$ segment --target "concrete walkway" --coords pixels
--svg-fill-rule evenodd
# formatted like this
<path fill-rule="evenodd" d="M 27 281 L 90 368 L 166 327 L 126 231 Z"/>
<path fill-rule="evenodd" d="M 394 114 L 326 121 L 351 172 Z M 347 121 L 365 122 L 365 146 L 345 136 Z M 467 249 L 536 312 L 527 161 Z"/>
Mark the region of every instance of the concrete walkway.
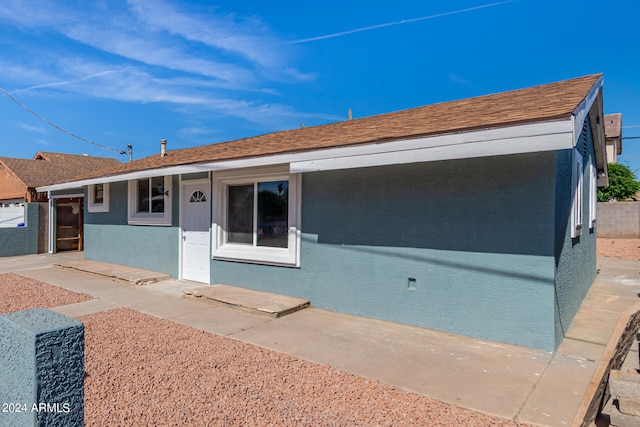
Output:
<path fill-rule="evenodd" d="M 0 273 L 13 271 L 35 279 L 94 296 L 94 300 L 55 308 L 57 312 L 76 317 L 118 307 L 125 307 L 213 333 L 230 337 L 334 367 L 459 406 L 530 424 L 548 426 L 570 426 L 620 313 L 637 302 L 640 289 L 640 263 L 610 258 L 598 258 L 599 273 L 577 316 L 567 330 L 566 337 L 556 353 L 454 335 L 426 329 L 309 308 L 276 319 L 182 297 L 185 291 L 193 293 L 208 288 L 196 283 L 168 280 L 141 286 L 127 285 L 102 277 L 53 268 L 55 262 L 81 259 L 81 254 L 42 255 L 0 259 Z M 607 425 L 605 420 L 597 425 Z"/>

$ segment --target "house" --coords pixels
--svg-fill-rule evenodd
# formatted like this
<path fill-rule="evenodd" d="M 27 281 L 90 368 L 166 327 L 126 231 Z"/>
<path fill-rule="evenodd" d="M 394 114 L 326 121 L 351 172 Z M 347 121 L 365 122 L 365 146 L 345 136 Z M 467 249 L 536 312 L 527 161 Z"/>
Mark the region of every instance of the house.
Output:
<path fill-rule="evenodd" d="M 602 75 L 592 75 L 540 86 L 335 123 L 267 134 L 223 143 L 164 152 L 64 183 L 38 189 L 55 193 L 72 187 L 85 186 L 85 258 L 163 272 L 178 278 L 212 284 L 220 283 L 309 299 L 315 307 L 553 351 L 561 341 L 596 274 L 596 230 L 595 187 L 608 184 L 603 120 Z"/>
<path fill-rule="evenodd" d="M 605 130 L 606 148 L 608 163 L 617 163 L 617 156 L 622 154 L 622 113 L 616 113 L 614 114 L 607 114 L 604 116 Z"/>
<path fill-rule="evenodd" d="M 104 168 L 112 168 L 121 163 L 115 159 L 109 158 L 46 152 L 39 152 L 31 159 L 0 157 L 0 234 L 3 238 L 0 247 L 0 256 L 17 255 L 42 252 L 82 248 L 82 211 L 84 195 L 82 187 L 62 192 L 50 200 L 46 192 L 37 192 L 36 187 L 66 181 L 80 174 L 91 173 Z M 30 227 L 30 230 L 14 230 L 18 225 Z M 48 220 L 57 225 L 49 230 Z"/>

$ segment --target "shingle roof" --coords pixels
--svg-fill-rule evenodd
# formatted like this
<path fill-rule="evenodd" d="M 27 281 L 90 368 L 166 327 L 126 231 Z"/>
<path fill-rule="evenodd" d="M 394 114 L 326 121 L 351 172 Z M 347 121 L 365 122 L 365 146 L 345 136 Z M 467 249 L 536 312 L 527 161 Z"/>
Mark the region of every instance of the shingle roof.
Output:
<path fill-rule="evenodd" d="M 507 126 L 522 123 L 554 120 L 569 118 L 595 85 L 603 77 L 597 74 L 524 89 L 432 105 L 325 125 L 282 131 L 228 142 L 171 151 L 164 158 L 158 154 L 120 165 L 112 169 L 77 178 L 90 178 L 195 163 L 227 160 L 338 147 L 375 142 L 387 142 L 393 140 Z"/>
<path fill-rule="evenodd" d="M 95 172 L 97 170 L 112 169 L 121 164 L 118 160 L 110 158 L 68 154 L 45 152 L 38 152 L 33 159 L 25 159 L 4 157 L 0 157 L 0 162 L 13 172 L 27 187 L 37 187 L 67 181 L 81 174 L 87 174 Z"/>

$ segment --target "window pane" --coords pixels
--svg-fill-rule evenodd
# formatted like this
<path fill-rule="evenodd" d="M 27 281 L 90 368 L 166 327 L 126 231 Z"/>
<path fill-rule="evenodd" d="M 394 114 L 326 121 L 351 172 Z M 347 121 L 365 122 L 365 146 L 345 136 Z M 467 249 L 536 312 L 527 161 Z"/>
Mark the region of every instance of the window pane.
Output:
<path fill-rule="evenodd" d="M 137 212 L 149 212 L 149 179 L 141 179 L 136 183 L 138 184 L 137 207 Z"/>
<path fill-rule="evenodd" d="M 152 177 L 151 180 L 151 186 L 152 184 L 151 193 L 152 201 L 151 212 L 156 213 L 164 213 L 164 177 Z"/>
<path fill-rule="evenodd" d="M 254 184 L 249 185 L 233 186 L 228 186 L 228 213 L 227 211 L 228 225 L 227 235 L 228 242 L 235 243 L 253 244 L 253 221 L 254 199 Z"/>
<path fill-rule="evenodd" d="M 94 196 L 93 203 L 96 204 L 103 204 L 104 200 L 103 191 L 103 184 L 97 184 L 93 187 L 94 189 Z"/>
<path fill-rule="evenodd" d="M 264 182 L 258 183 L 258 228 L 257 232 L 258 242 L 258 246 L 264 246 L 286 248 L 288 244 L 288 181 L 275 181 L 273 182 Z"/>

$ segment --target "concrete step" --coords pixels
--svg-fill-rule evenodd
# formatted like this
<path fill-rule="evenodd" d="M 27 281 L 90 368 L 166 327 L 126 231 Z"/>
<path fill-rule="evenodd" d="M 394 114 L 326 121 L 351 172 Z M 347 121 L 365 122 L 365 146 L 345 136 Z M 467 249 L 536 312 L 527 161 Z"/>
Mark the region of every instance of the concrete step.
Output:
<path fill-rule="evenodd" d="M 83 259 L 79 260 L 70 260 L 52 264 L 58 268 L 92 274 L 118 281 L 136 285 L 144 285 L 170 279 L 172 277 L 168 274 L 118 265 Z"/>
<path fill-rule="evenodd" d="M 305 299 L 258 291 L 226 285 L 220 284 L 202 288 L 196 290 L 185 290 L 183 296 L 200 299 L 205 302 L 215 304 L 219 304 L 257 314 L 268 316 L 274 318 L 278 318 L 310 306 L 310 301 Z"/>

